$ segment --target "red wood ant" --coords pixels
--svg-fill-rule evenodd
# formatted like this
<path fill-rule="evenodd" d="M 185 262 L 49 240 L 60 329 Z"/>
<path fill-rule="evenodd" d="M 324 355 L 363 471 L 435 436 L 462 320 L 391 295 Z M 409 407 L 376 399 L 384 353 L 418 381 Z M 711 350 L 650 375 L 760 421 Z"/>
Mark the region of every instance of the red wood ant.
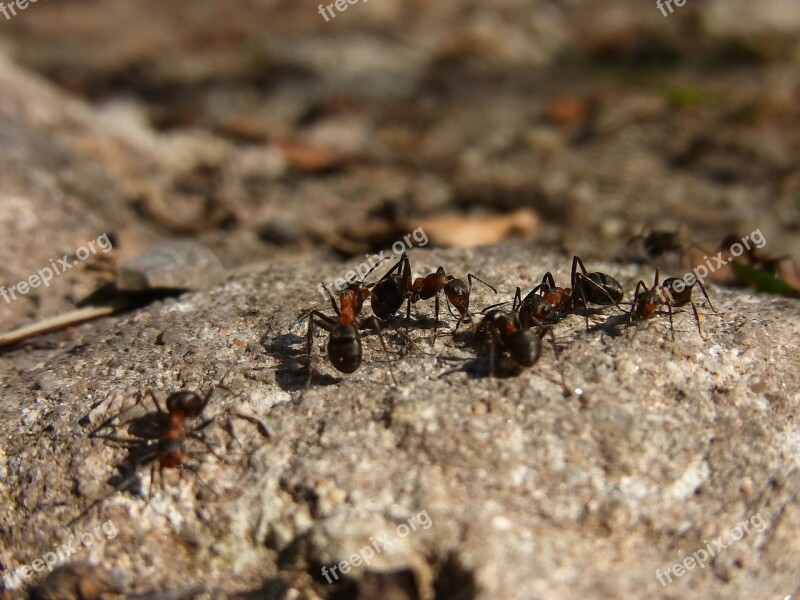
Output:
<path fill-rule="evenodd" d="M 490 367 L 493 373 L 497 352 L 508 354 L 514 366 L 519 367 L 531 367 L 537 362 L 541 354 L 541 336 L 535 334 L 531 329 L 523 327 L 515 313 L 510 313 L 500 309 L 490 309 L 475 329 L 475 341 L 478 348 L 489 351 Z"/>
<path fill-rule="evenodd" d="M 393 383 L 397 385 L 388 351 L 383 336 L 380 321 L 374 316 L 359 322 L 357 320 L 362 310 L 364 301 L 370 296 L 370 290 L 361 282 L 354 282 L 341 292 L 338 306 L 328 287 L 323 285 L 337 318 L 331 317 L 318 310 L 312 310 L 308 318 L 307 345 L 307 362 L 308 376 L 307 387 L 310 386 L 313 371 L 312 364 L 312 355 L 314 327 L 320 327 L 330 333 L 327 347 L 328 357 L 332 365 L 339 371 L 345 373 L 354 373 L 362 363 L 362 348 L 359 330 L 371 327 L 377 331 L 382 347 L 389 361 L 389 370 Z"/>
<path fill-rule="evenodd" d="M 533 319 L 536 325 L 536 331 L 521 322 L 518 316 L 516 297 L 511 313 L 489 306 L 482 321 L 475 330 L 475 344 L 479 350 L 489 350 L 490 377 L 494 377 L 495 364 L 499 365 L 504 373 L 515 373 L 526 367 L 532 367 L 541 357 L 541 343 L 544 336 L 549 333 L 550 341 L 558 364 L 559 354 L 552 328 Z M 564 397 L 571 395 L 559 362 L 560 383 Z"/>
<path fill-rule="evenodd" d="M 136 437 L 126 438 L 96 434 L 108 426 L 116 417 L 106 420 L 89 436 L 102 438 L 123 445 L 132 451 L 133 466 L 151 463 L 150 497 L 152 493 L 152 485 L 155 480 L 156 469 L 163 486 L 163 469 L 173 469 L 196 468 L 187 464 L 187 458 L 197 454 L 186 449 L 188 439 L 199 440 L 220 462 L 226 462 L 216 454 L 200 433 L 214 421 L 212 417 L 192 427 L 187 427 L 187 419 L 196 419 L 201 415 L 217 387 L 225 386 L 215 386 L 203 397 L 193 391 L 183 390 L 171 393 L 166 399 L 166 411 L 160 406 L 153 389 L 147 391 L 156 409 L 156 413 L 143 416 L 133 420 L 130 430 Z M 127 480 L 117 487 L 126 488 Z"/>
<path fill-rule="evenodd" d="M 631 310 L 628 314 L 629 322 L 633 320 L 645 320 L 653 316 L 660 305 L 667 305 L 670 323 L 671 338 L 675 340 L 673 321 L 673 307 L 681 307 L 691 303 L 700 336 L 703 337 L 699 316 L 696 306 L 692 299 L 692 293 L 695 283 L 699 285 L 711 309 L 716 313 L 703 284 L 699 280 L 695 280 L 691 285 L 686 285 L 683 280 L 676 278 L 669 278 L 664 280 L 663 284 L 659 285 L 659 271 L 657 268 L 654 279 L 653 286 L 649 289 L 644 281 L 640 280 L 637 284 Z"/>
<path fill-rule="evenodd" d="M 515 310 L 523 327 L 529 327 L 543 323 L 555 323 L 563 317 L 564 313 L 570 306 L 572 295 L 572 288 L 566 288 L 556 287 L 551 272 L 547 272 L 543 277 L 541 283 L 536 286 L 522 299 L 520 287 L 516 289 L 514 301 Z"/>
<path fill-rule="evenodd" d="M 435 324 L 432 342 L 434 343 L 438 332 L 440 301 L 440 293 L 443 292 L 448 303 L 456 309 L 460 315 L 455 327 L 454 334 L 460 324 L 470 319 L 469 302 L 473 280 L 479 281 L 496 293 L 497 289 L 471 273 L 467 275 L 468 284 L 447 274 L 441 265 L 435 272 L 412 280 L 410 264 L 407 253 L 404 252 L 399 260 L 372 289 L 371 298 L 372 312 L 382 321 L 388 321 L 399 309 L 405 300 L 407 304 L 406 319 L 406 331 L 410 318 L 410 307 L 419 301 L 435 298 Z"/>
<path fill-rule="evenodd" d="M 624 295 L 623 289 L 620 283 L 610 275 L 600 272 L 588 272 L 579 256 L 574 256 L 571 270 L 572 304 L 573 309 L 577 309 L 579 302 L 584 308 L 587 330 L 589 329 L 588 314 L 588 303 L 603 306 L 614 304 L 619 308 L 624 311 L 620 305 Z M 582 272 L 576 271 L 579 265 Z"/>

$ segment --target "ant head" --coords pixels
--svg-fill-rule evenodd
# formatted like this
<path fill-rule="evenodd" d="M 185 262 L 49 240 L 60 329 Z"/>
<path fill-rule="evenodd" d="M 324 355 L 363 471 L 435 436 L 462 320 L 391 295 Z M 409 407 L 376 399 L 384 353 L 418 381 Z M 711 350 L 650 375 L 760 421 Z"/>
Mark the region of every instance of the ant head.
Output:
<path fill-rule="evenodd" d="M 463 317 L 468 312 L 469 306 L 469 291 L 465 283 L 459 279 L 453 279 L 451 275 L 450 278 L 444 289 L 445 295 L 447 299 L 456 309 Z"/>
<path fill-rule="evenodd" d="M 204 400 L 200 395 L 195 392 L 186 390 L 182 390 L 169 395 L 166 402 L 167 409 L 170 413 L 179 411 L 183 412 L 190 417 L 196 417 L 201 413 L 207 401 L 208 397 Z"/>

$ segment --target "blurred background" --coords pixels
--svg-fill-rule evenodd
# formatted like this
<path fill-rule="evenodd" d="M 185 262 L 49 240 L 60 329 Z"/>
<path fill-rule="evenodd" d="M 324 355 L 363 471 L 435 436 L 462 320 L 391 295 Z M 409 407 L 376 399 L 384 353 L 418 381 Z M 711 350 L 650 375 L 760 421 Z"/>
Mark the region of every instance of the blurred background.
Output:
<path fill-rule="evenodd" d="M 324 18 L 317 3 L 297 0 L 136 0 L 54 0 L 32 3 L 9 18 L 0 14 L 0 281 L 9 286 L 107 232 L 116 245 L 113 254 L 93 256 L 51 283 L 9 304 L 0 300 L 0 327 L 6 329 L 67 310 L 112 277 L 118 264 L 159 242 L 192 236 L 212 249 L 229 269 L 290 255 L 303 262 L 333 255 L 348 259 L 386 247 L 416 227 L 423 225 L 433 246 L 468 246 L 520 239 L 592 258 L 615 259 L 630 249 L 629 239 L 645 230 L 680 231 L 683 241 L 716 245 L 724 236 L 762 230 L 769 255 L 800 255 L 800 4 L 795 0 L 692 0 L 660 10 L 655 1 L 605 0 L 360 0 Z"/>

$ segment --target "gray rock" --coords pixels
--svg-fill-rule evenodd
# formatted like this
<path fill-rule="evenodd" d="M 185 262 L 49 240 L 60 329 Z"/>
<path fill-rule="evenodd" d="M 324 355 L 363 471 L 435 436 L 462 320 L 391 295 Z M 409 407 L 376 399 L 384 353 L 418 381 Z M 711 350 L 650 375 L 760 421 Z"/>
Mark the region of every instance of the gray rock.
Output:
<path fill-rule="evenodd" d="M 221 262 L 211 250 L 198 242 L 191 240 L 180 240 L 175 242 L 157 246 L 146 251 L 123 265 L 118 273 L 116 282 L 118 290 L 127 291 L 140 291 L 154 289 L 194 290 L 204 289 L 220 283 L 225 274 L 225 270 Z"/>
<path fill-rule="evenodd" d="M 428 330 L 411 327 L 416 346 L 401 357 L 399 336 L 385 332 L 399 386 L 391 386 L 385 356 L 374 333 L 365 332 L 363 365 L 347 377 L 333 370 L 324 356 L 326 333 L 319 331 L 313 345 L 316 375 L 309 390 L 304 389 L 305 320 L 291 325 L 305 308 L 329 311 L 311 282 L 329 280 L 344 267 L 337 263 L 278 260 L 260 272 L 234 275 L 221 286 L 47 336 L 46 344 L 23 346 L 5 353 L 0 372 L 3 383 L 0 464 L 0 520 L 11 555 L 27 561 L 111 519 L 120 533 L 113 539 L 99 540 L 80 556 L 127 572 L 131 593 L 203 586 L 213 597 L 232 598 L 245 589 L 320 599 L 335 590 L 320 571 L 337 565 L 336 584 L 366 599 L 376 590 L 400 598 L 462 597 L 479 600 L 547 598 L 780 598 L 797 593 L 796 565 L 800 554 L 798 443 L 800 303 L 708 286 L 719 317 L 700 304 L 705 341 L 698 334 L 691 310 L 675 311 L 676 340 L 671 342 L 667 317 L 660 315 L 640 326 L 626 326 L 615 308 L 594 316 L 588 333 L 582 316 L 570 316 L 554 327 L 561 361 L 545 343 L 540 362 L 515 377 L 489 380 L 465 337 L 454 341 L 443 333 L 431 348 Z M 181 477 L 169 468 L 152 484 L 148 465 L 138 468 L 143 497 L 108 485 L 128 452 L 118 444 L 86 436 L 103 421 L 126 410 L 122 422 L 154 409 L 148 400 L 134 411 L 137 394 L 152 387 L 162 394 L 184 388 L 207 392 L 216 382 L 228 386 L 215 391 L 203 416 L 214 421 L 201 432 L 219 459 L 197 440 L 188 444 L 190 469 Z M 569 257 L 518 245 L 469 251 L 411 251 L 415 275 L 443 265 L 457 276 L 470 271 L 501 288 L 498 297 L 479 285 L 473 289 L 474 309 L 508 298 L 515 285 L 531 288 L 548 268 L 560 285 L 568 278 Z M 648 268 L 588 262 L 586 267 L 615 274 L 629 296 L 638 278 L 649 278 Z M 710 546 L 716 555 L 678 576 L 673 566 Z M 30 391 L 47 371 L 51 380 L 40 391 L 36 420 L 29 419 Z M 256 416 L 270 429 L 269 438 L 237 413 Z M 134 431 L 119 423 L 109 433 L 126 439 Z M 432 317 L 432 303 L 420 302 L 414 313 Z M 668 569 L 672 581 L 663 587 L 656 575 Z M 160 332 L 174 333 L 167 345 L 156 344 Z M 572 395 L 562 396 L 561 370 Z M 77 343 L 86 348 L 78 357 L 70 351 Z"/>

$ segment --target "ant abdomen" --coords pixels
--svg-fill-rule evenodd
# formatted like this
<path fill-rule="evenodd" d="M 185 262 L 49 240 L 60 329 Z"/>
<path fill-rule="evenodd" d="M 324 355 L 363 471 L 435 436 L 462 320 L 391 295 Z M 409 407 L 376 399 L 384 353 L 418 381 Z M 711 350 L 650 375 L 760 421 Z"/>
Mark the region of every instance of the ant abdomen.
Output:
<path fill-rule="evenodd" d="M 334 367 L 341 372 L 346 373 L 353 373 L 358 369 L 362 361 L 362 349 L 360 336 L 354 326 L 340 324 L 333 327 L 331 331 L 327 347 L 328 351 L 328 355 Z"/>
<path fill-rule="evenodd" d="M 592 272 L 583 276 L 596 285 L 583 286 L 583 291 L 587 302 L 598 305 L 608 305 L 620 302 L 623 298 L 624 294 L 622 286 L 618 281 L 609 275 L 599 272 Z"/>
<path fill-rule="evenodd" d="M 399 309 L 405 300 L 403 286 L 403 281 L 400 275 L 391 275 L 381 280 L 372 288 L 370 301 L 373 314 L 383 321 L 388 321 Z"/>
<path fill-rule="evenodd" d="M 509 335 L 505 342 L 506 347 L 513 360 L 520 365 L 526 367 L 532 367 L 538 360 L 541 353 L 541 338 L 529 329 L 520 329 Z"/>
<path fill-rule="evenodd" d="M 171 438 L 163 438 L 158 441 L 156 448 L 156 458 L 159 465 L 163 468 L 176 468 L 182 465 L 186 459 L 186 452 L 183 439 Z"/>

